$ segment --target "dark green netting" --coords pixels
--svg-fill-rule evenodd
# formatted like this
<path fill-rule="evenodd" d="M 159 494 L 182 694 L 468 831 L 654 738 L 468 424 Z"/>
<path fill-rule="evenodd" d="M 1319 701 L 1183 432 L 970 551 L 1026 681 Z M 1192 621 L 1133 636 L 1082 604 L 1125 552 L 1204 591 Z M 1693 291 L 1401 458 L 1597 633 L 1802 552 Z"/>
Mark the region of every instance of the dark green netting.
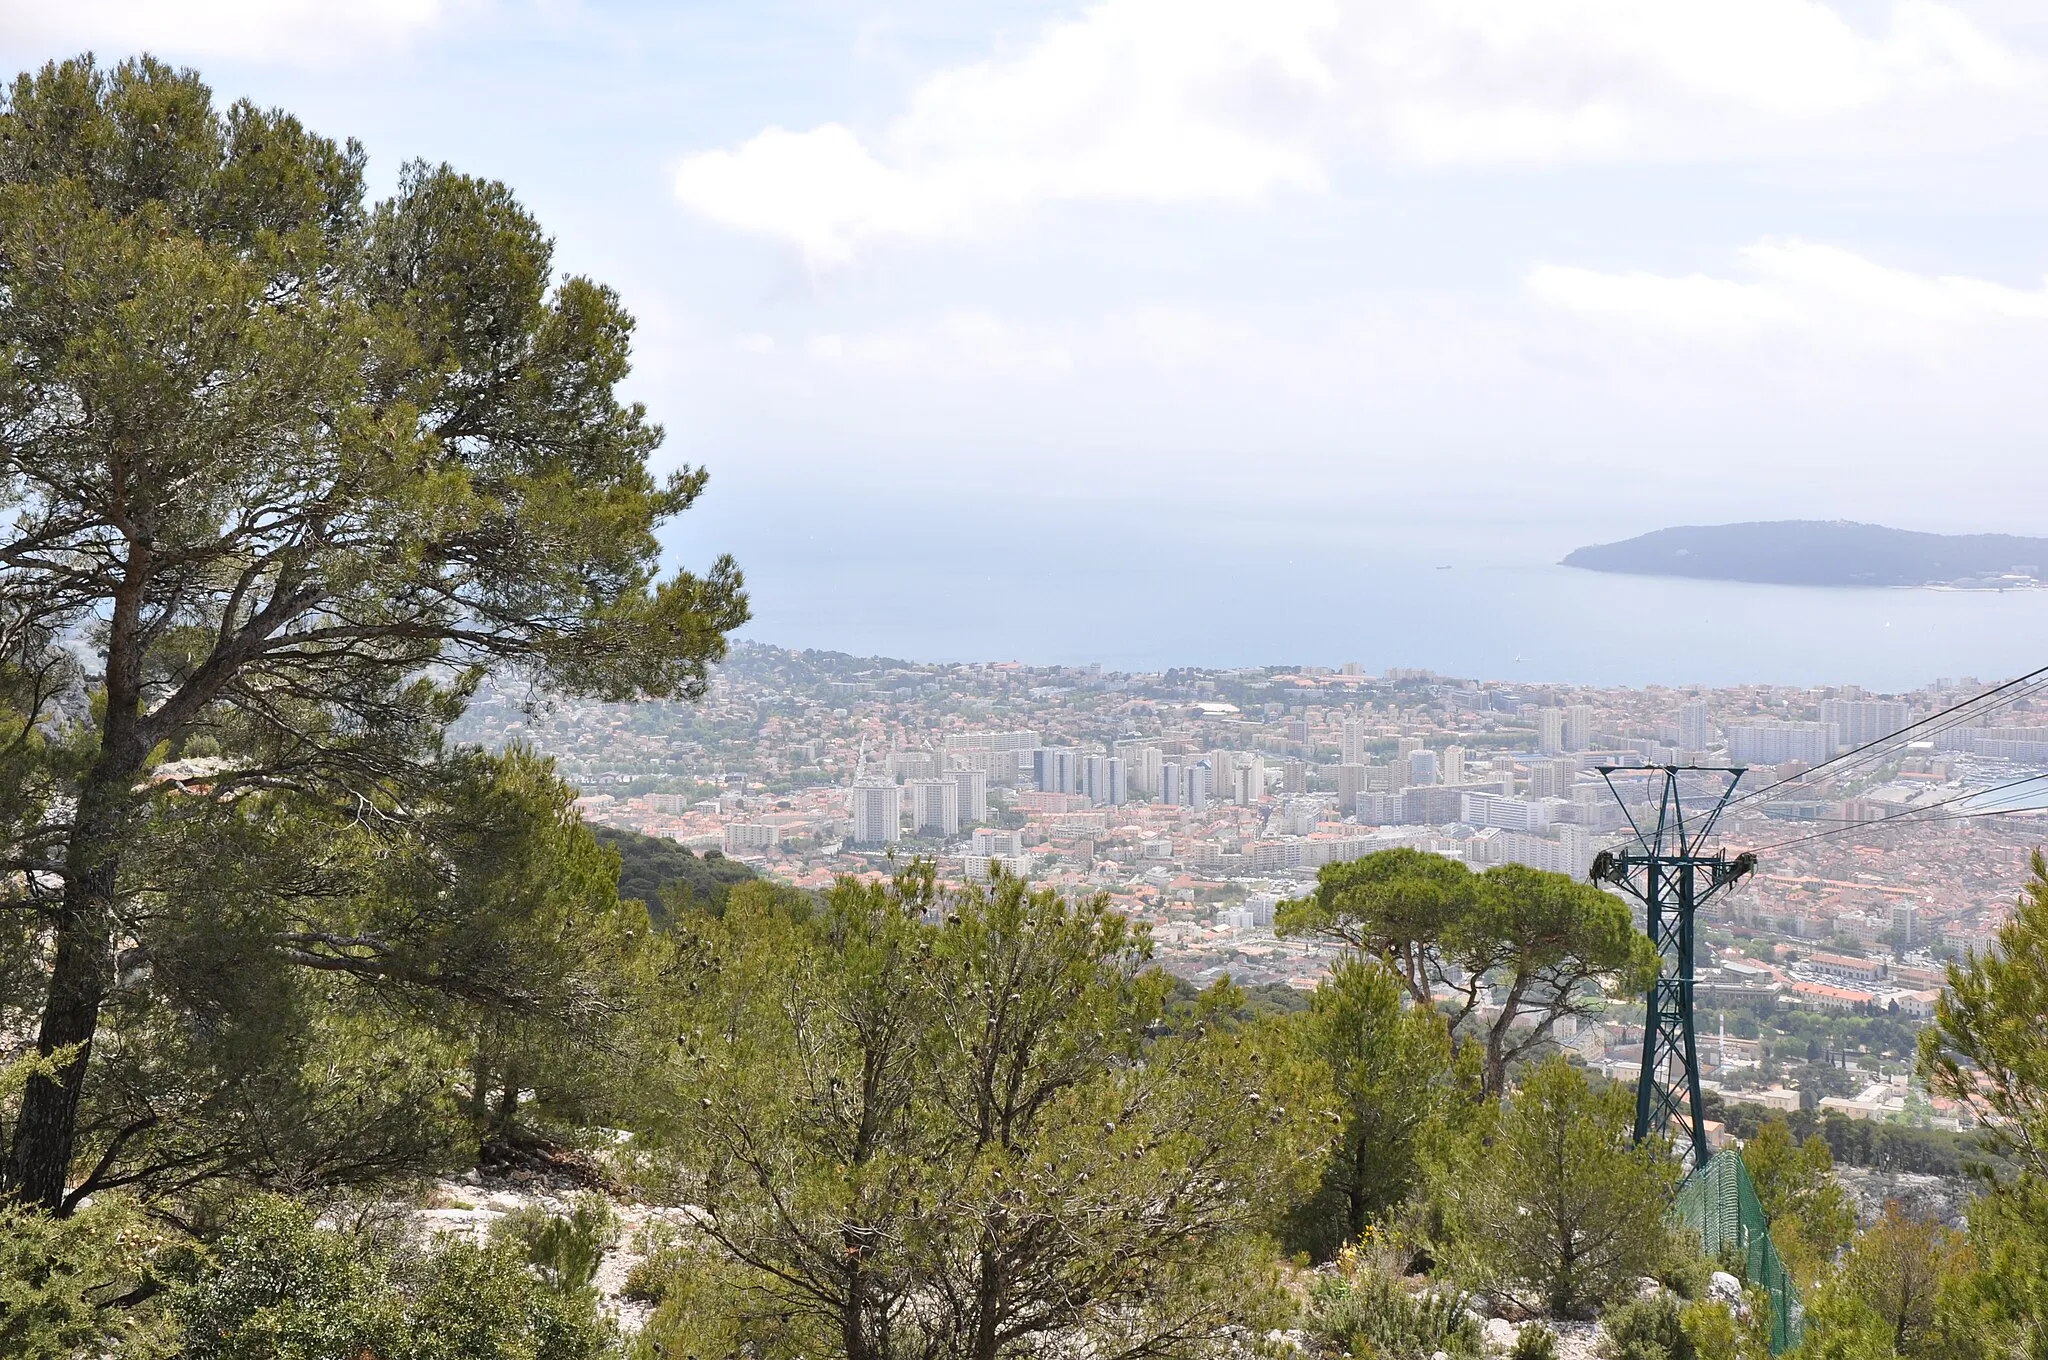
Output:
<path fill-rule="evenodd" d="M 1726 1256 L 1742 1262 L 1745 1284 L 1766 1289 L 1770 1300 L 1773 1354 L 1780 1354 L 1798 1343 L 1802 1333 L 1802 1309 L 1796 1287 L 1787 1273 L 1770 1236 L 1768 1224 L 1746 1167 L 1738 1151 L 1727 1149 L 1717 1153 L 1685 1179 L 1678 1192 L 1672 1213 L 1674 1220 L 1699 1233 L 1705 1254 L 1710 1260 Z"/>

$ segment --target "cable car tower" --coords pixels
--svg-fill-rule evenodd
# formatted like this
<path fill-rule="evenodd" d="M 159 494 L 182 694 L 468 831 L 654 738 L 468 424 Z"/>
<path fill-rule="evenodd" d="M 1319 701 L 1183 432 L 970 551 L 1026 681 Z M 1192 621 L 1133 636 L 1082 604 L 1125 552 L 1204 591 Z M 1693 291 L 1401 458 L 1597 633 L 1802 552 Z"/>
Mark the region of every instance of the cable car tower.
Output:
<path fill-rule="evenodd" d="M 1600 852 L 1591 869 L 1593 881 L 1609 883 L 1644 906 L 1646 932 L 1659 954 L 1659 969 L 1647 993 L 1641 1063 L 1633 1137 L 1639 1143 L 1653 1132 L 1686 1139 L 1692 1170 L 1709 1160 L 1694 1019 L 1694 916 L 1700 905 L 1756 868 L 1755 854 L 1704 853 L 1704 845 L 1728 805 L 1745 769 L 1668 766 L 1596 766 L 1624 811 L 1635 838 L 1619 852 Z M 1641 825 L 1612 780 L 1616 774 L 1643 774 L 1660 781 L 1654 825 Z M 1689 818 L 1681 800 L 1680 775 L 1726 775 L 1726 781 L 1708 812 Z"/>

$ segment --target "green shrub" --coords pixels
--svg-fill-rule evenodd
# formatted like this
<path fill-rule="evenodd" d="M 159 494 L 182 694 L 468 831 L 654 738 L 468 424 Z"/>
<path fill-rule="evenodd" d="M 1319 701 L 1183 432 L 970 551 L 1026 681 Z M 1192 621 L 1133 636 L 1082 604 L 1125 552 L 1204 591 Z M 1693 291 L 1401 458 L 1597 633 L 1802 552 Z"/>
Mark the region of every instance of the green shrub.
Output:
<path fill-rule="evenodd" d="M 594 1294 L 586 1288 L 564 1291 L 537 1277 L 513 1242 L 440 1244 L 418 1254 L 398 1251 L 376 1237 L 322 1229 L 308 1208 L 285 1198 L 257 1197 L 236 1208 L 220 1235 L 192 1258 L 171 1294 L 170 1307 L 184 1334 L 183 1360 L 360 1360 L 365 1354 L 385 1360 L 592 1360 L 617 1353 L 611 1328 L 597 1313 Z"/>
<path fill-rule="evenodd" d="M 1391 1273 L 1366 1269 L 1320 1280 L 1311 1289 L 1307 1330 L 1321 1351 L 1368 1360 L 1426 1360 L 1438 1350 L 1459 1357 L 1480 1355 L 1482 1348 L 1480 1326 L 1466 1307 L 1466 1295 L 1448 1292 L 1411 1296 Z"/>
<path fill-rule="evenodd" d="M 574 1293 L 590 1288 L 605 1252 L 617 1239 L 619 1226 L 616 1214 L 605 1197 L 594 1193 L 579 1196 L 567 1216 L 557 1216 L 533 1206 L 503 1217 L 493 1228 L 493 1240 L 511 1243 L 557 1292 Z"/>
<path fill-rule="evenodd" d="M 594 1293 L 568 1292 L 538 1282 L 515 1254 L 499 1245 L 481 1247 L 459 1242 L 434 1253 L 419 1273 L 409 1311 L 412 1349 L 393 1353 L 403 1360 L 590 1360 L 614 1354 L 611 1329 L 596 1312 Z"/>
<path fill-rule="evenodd" d="M 143 1291 L 167 1235 L 148 1220 L 135 1204 L 113 1195 L 102 1195 L 70 1218 L 58 1219 L 8 1199 L 0 1199 L 0 1355 L 12 1360 L 69 1360 L 72 1356 L 109 1354 L 126 1345 L 146 1354 L 156 1310 L 127 1304 L 123 1297 Z"/>
<path fill-rule="evenodd" d="M 1730 1268 L 1721 1260 L 1710 1260 L 1703 1254 L 1697 1233 L 1681 1228 L 1669 1232 L 1665 1256 L 1655 1270 L 1655 1278 L 1685 1301 L 1696 1300 L 1706 1295 L 1713 1271 Z M 1741 1269 L 1731 1270 L 1740 1277 Z"/>
<path fill-rule="evenodd" d="M 1683 1307 L 1681 1318 L 1685 1334 L 1698 1360 L 1770 1360 L 1770 1332 L 1767 1297 L 1758 1291 L 1748 1302 L 1747 1316 L 1739 1318 L 1731 1308 L 1720 1302 L 1706 1299 L 1696 1300 Z"/>
<path fill-rule="evenodd" d="M 353 1360 L 365 1354 L 393 1355 L 405 1334 L 404 1304 L 381 1265 L 360 1239 L 318 1228 L 309 1209 L 284 1198 L 259 1197 L 237 1207 L 208 1252 L 193 1259 L 193 1272 L 174 1296 L 173 1310 L 184 1330 L 186 1360 L 266 1360 L 277 1355 L 299 1360 Z"/>
<path fill-rule="evenodd" d="M 1557 1360 L 1558 1340 L 1556 1333 L 1541 1323 L 1531 1322 L 1521 1327 L 1516 1336 L 1515 1344 L 1510 1353 L 1510 1360 Z"/>
<path fill-rule="evenodd" d="M 743 1268 L 716 1253 L 673 1244 L 653 1251 L 628 1284 L 628 1294 L 658 1302 L 633 1351 L 636 1360 L 678 1360 L 683 1357 L 784 1356 L 832 1356 L 839 1348 L 840 1337 L 820 1329 L 815 1320 L 794 1315 L 751 1287 Z"/>
<path fill-rule="evenodd" d="M 1672 1295 L 1660 1293 L 1653 1296 L 1632 1300 L 1610 1309 L 1602 1318 L 1602 1337 L 1598 1352 L 1606 1360 L 1698 1360 L 1695 1348 L 1683 1325 L 1683 1310 L 1680 1301 Z"/>

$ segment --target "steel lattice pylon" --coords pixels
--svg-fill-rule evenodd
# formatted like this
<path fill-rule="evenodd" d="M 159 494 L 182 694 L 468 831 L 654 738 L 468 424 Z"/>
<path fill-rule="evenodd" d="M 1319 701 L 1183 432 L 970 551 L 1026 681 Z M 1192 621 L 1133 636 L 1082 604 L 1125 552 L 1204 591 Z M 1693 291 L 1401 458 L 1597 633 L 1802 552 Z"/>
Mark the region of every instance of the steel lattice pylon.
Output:
<path fill-rule="evenodd" d="M 1705 854 L 1702 850 L 1745 771 L 1741 768 L 1707 769 L 1675 766 L 1596 767 L 1622 806 L 1635 838 L 1620 852 L 1602 852 L 1592 865 L 1593 880 L 1611 884 L 1644 906 L 1646 932 L 1660 955 L 1659 972 L 1648 989 L 1634 1135 L 1638 1142 L 1655 1132 L 1684 1137 L 1693 1169 L 1708 1159 L 1694 1020 L 1694 916 L 1699 905 L 1755 868 L 1755 855 Z M 1612 781 L 1616 774 L 1642 773 L 1661 780 L 1654 827 L 1640 825 Z M 1689 820 L 1681 800 L 1680 774 L 1727 776 L 1710 810 Z"/>

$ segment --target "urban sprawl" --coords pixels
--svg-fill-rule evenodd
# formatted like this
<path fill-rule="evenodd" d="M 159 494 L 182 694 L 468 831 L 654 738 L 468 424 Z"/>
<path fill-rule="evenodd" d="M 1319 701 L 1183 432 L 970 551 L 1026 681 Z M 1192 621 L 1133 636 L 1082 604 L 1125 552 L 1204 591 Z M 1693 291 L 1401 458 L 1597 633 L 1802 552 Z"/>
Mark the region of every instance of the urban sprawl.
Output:
<path fill-rule="evenodd" d="M 1583 877 L 1595 856 L 1654 819 L 1655 782 L 1630 768 L 1699 765 L 1684 781 L 1705 807 L 1740 766 L 1738 792 L 1771 791 L 1730 808 L 1719 830 L 1728 849 L 1761 851 L 1758 870 L 1703 911 L 1698 989 L 1705 1073 L 1731 1097 L 1791 1108 L 1819 1105 L 1856 1117 L 1955 1125 L 1909 1085 L 1909 1042 L 1839 1054 L 1842 1016 L 1895 1020 L 1905 1034 L 1929 1012 L 1948 958 L 1984 946 L 2006 915 L 2044 828 L 2041 813 L 1980 814 L 2026 803 L 2008 791 L 2048 765 L 2048 711 L 2022 697 L 1980 725 L 1944 723 L 1886 746 L 1882 759 L 1825 763 L 1982 692 L 1976 679 L 1939 680 L 1911 694 L 1879 695 L 1844 687 L 1612 688 L 1476 681 L 1400 669 L 1369 676 L 1357 665 L 1111 673 L 1092 667 L 916 663 L 742 644 L 717 672 L 704 704 L 531 704 L 517 691 L 486 693 L 463 720 L 462 738 L 495 747 L 522 742 L 550 755 L 579 789 L 583 817 L 732 857 L 793 886 L 826 887 L 839 875 L 884 875 L 922 855 L 949 881 L 981 881 L 1000 871 L 1075 894 L 1105 894 L 1113 907 L 1148 923 L 1160 962 L 1188 980 L 1312 988 L 1335 955 L 1327 946 L 1274 934 L 1275 908 L 1309 889 L 1320 866 L 1404 845 L 1456 858 L 1476 870 L 1512 862 Z M 1615 1077 L 1634 1078 L 1641 1012 L 1618 1002 L 1603 1023 L 1563 1024 L 1557 1039 Z M 2000 803 L 1979 805 L 1970 793 L 2008 789 Z"/>

